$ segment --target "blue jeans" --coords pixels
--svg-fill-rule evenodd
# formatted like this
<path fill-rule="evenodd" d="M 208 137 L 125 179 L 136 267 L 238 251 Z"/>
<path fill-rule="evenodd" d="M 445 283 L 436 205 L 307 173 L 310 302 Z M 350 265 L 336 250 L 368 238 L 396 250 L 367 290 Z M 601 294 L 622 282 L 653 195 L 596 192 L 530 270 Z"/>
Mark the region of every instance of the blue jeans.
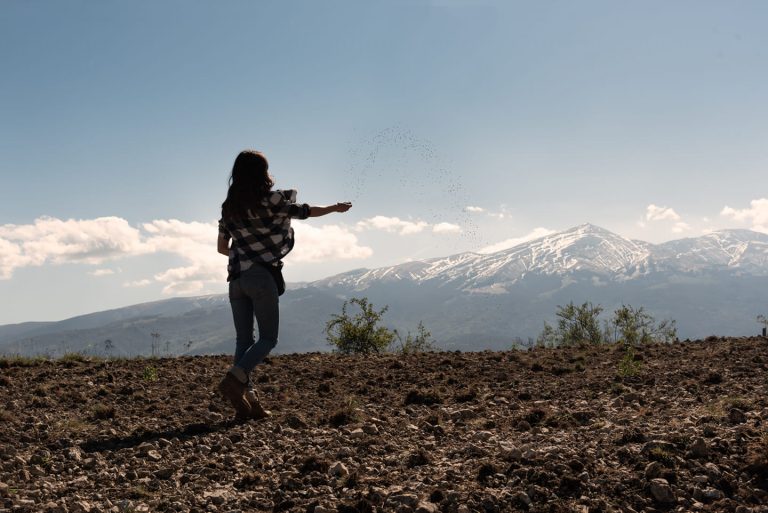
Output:
<path fill-rule="evenodd" d="M 229 283 L 229 295 L 236 334 L 236 349 L 234 359 L 235 365 L 243 369 L 248 377 L 252 371 L 269 353 L 277 345 L 279 321 L 279 299 L 275 281 L 267 269 L 259 265 L 255 265 L 241 273 L 239 277 Z M 258 341 L 254 341 L 254 317 L 257 321 L 259 336 Z"/>

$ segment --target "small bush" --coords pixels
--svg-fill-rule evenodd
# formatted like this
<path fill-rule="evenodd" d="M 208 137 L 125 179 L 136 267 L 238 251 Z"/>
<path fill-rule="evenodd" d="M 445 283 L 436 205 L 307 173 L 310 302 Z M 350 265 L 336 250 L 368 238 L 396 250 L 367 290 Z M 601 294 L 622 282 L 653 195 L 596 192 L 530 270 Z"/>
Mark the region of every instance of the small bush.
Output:
<path fill-rule="evenodd" d="M 599 344 L 604 340 L 599 325 L 598 317 L 604 309 L 599 305 L 595 306 L 588 302 L 583 303 L 580 307 L 571 302 L 564 306 L 558 306 L 556 314 L 558 319 L 556 328 L 545 322 L 543 330 L 537 340 L 537 345 L 541 347 L 550 347 L 560 345 L 569 346 L 591 344 Z"/>
<path fill-rule="evenodd" d="M 544 328 L 537 339 L 537 346 L 542 347 L 567 346 L 621 342 L 627 345 L 638 345 L 653 342 L 671 342 L 677 339 L 676 321 L 672 320 L 663 320 L 658 322 L 641 307 L 635 308 L 630 305 L 623 305 L 615 311 L 610 319 L 604 322 L 604 330 L 600 330 L 599 318 L 603 310 L 602 306 L 586 302 L 579 306 L 571 302 L 564 306 L 559 306 L 556 315 L 558 319 L 556 328 L 545 321 Z"/>
<path fill-rule="evenodd" d="M 600 305 L 595 306 L 588 302 L 583 303 L 581 306 L 576 306 L 571 302 L 564 307 L 558 306 L 559 311 L 555 314 L 558 318 L 558 331 L 563 345 L 583 345 L 587 343 L 598 344 L 602 342 L 602 335 L 599 325 L 598 317 L 602 313 L 603 309 Z"/>
<path fill-rule="evenodd" d="M 325 330 L 328 343 L 335 347 L 337 351 L 345 354 L 360 353 L 366 354 L 382 352 L 391 345 L 395 338 L 395 334 L 385 327 L 378 325 L 388 308 L 387 305 L 379 311 L 375 310 L 373 305 L 368 302 L 367 298 L 353 298 L 343 303 L 341 316 L 334 314 L 326 324 Z M 347 311 L 349 305 L 356 305 L 361 311 L 352 317 Z"/>
<path fill-rule="evenodd" d="M 542 331 L 537 338 L 536 343 L 536 347 L 553 347 L 559 343 L 558 335 L 555 330 L 550 324 L 545 321 L 544 323 L 544 327 Z"/>
<path fill-rule="evenodd" d="M 76 352 L 67 352 L 58 359 L 62 362 L 77 363 L 82 363 L 87 362 L 93 359 L 82 353 Z"/>
<path fill-rule="evenodd" d="M 434 341 L 431 336 L 431 333 L 424 327 L 423 322 L 419 322 L 416 334 L 412 335 L 409 331 L 404 341 L 402 337 L 395 329 L 394 333 L 400 345 L 395 350 L 400 353 L 405 354 L 411 354 L 432 351 L 436 348 Z"/>
<path fill-rule="evenodd" d="M 154 366 L 145 366 L 143 370 L 143 380 L 147 382 L 153 382 L 158 380 L 158 369 Z"/>
<path fill-rule="evenodd" d="M 633 345 L 626 344 L 625 354 L 624 355 L 619 363 L 618 370 L 619 377 L 630 377 L 635 376 L 640 372 L 641 366 L 641 362 L 635 359 L 635 350 Z"/>
<path fill-rule="evenodd" d="M 625 344 L 630 345 L 646 344 L 652 342 L 671 342 L 677 338 L 676 324 L 675 320 L 663 320 L 657 323 L 655 319 L 645 311 L 643 307 L 635 308 L 630 305 L 622 305 L 614 314 L 606 328 L 606 341 L 621 341 Z"/>

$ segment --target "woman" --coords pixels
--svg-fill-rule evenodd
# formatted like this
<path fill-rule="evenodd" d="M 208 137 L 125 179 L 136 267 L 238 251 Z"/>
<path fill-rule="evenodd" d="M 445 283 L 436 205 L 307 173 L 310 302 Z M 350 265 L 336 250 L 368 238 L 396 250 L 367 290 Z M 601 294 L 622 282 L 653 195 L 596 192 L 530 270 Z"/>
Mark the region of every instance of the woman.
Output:
<path fill-rule="evenodd" d="M 270 414 L 261 405 L 251 385 L 250 374 L 277 343 L 279 319 L 278 297 L 284 289 L 281 259 L 290 252 L 294 244 L 294 234 L 289 222 L 292 218 L 303 219 L 322 216 L 334 212 L 345 212 L 351 208 L 351 202 L 322 207 L 296 203 L 296 190 L 272 190 L 274 182 L 268 171 L 268 161 L 261 152 L 247 150 L 240 153 L 234 163 L 226 200 L 222 205 L 222 214 L 219 223 L 218 252 L 229 257 L 228 274 L 229 294 L 236 334 L 236 348 L 233 365 L 219 384 L 219 391 L 234 407 L 239 418 L 264 418 Z M 254 316 L 257 322 L 259 335 L 258 341 L 254 341 Z"/>

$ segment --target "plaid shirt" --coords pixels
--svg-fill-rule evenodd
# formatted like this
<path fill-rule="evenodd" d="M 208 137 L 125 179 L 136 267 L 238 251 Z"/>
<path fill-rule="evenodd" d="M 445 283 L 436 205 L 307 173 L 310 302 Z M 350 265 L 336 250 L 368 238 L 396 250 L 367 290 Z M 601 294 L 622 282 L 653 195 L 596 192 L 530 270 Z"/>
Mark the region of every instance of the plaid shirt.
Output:
<path fill-rule="evenodd" d="M 291 218 L 306 219 L 309 215 L 309 204 L 296 204 L 297 190 L 273 190 L 259 204 L 248 210 L 248 217 L 236 219 L 220 219 L 219 224 L 219 232 L 226 240 L 233 239 L 229 251 L 228 282 L 238 278 L 241 273 L 256 264 L 270 264 L 278 266 L 280 259 L 284 257 L 294 248 L 294 232 L 290 225 Z"/>

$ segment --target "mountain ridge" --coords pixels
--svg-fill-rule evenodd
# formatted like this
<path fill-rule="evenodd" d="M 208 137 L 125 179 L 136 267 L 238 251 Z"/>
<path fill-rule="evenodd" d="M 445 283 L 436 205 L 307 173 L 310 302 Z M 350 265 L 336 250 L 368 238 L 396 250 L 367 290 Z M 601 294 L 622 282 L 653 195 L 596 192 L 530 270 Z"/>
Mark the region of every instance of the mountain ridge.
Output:
<path fill-rule="evenodd" d="M 588 223 L 489 254 L 468 252 L 372 269 L 357 269 L 290 288 L 281 299 L 281 337 L 277 352 L 299 352 L 329 349 L 324 342 L 323 326 L 331 315 L 338 312 L 344 299 L 365 295 L 376 305 L 390 305 L 384 323 L 405 333 L 422 320 L 445 348 L 469 349 L 500 348 L 517 338 L 535 337 L 560 303 L 590 301 L 603 304 L 607 311 L 624 303 L 643 307 L 655 316 L 677 318 L 681 336 L 702 338 L 712 334 L 753 334 L 754 319 L 768 289 L 768 235 L 747 230 L 727 230 L 656 244 L 630 239 Z M 153 334 L 161 333 L 160 345 L 175 354 L 229 352 L 233 335 L 227 294 L 161 300 L 79 316 L 57 322 L 34 323 L 0 326 L 0 352 L 42 352 L 56 354 L 68 351 L 104 352 L 110 346 L 120 356 L 149 353 Z"/>
<path fill-rule="evenodd" d="M 365 281 L 387 279 L 412 279 L 416 281 L 425 281 L 443 276 L 448 281 L 454 281 L 462 276 L 473 277 L 461 290 L 471 290 L 488 285 L 494 278 L 513 283 L 527 272 L 539 272 L 545 274 L 562 274 L 572 271 L 590 271 L 624 280 L 659 269 L 670 269 L 686 272 L 700 269 L 700 253 L 709 248 L 709 258 L 717 265 L 723 265 L 724 254 L 728 254 L 727 265 L 734 268 L 741 262 L 734 256 L 743 256 L 749 244 L 757 244 L 757 267 L 764 273 L 768 273 L 768 235 L 748 230 L 722 230 L 698 237 L 692 237 L 656 244 L 626 238 L 588 222 L 569 229 L 529 241 L 489 254 L 467 252 L 415 262 L 408 262 L 387 267 L 351 271 L 313 282 L 308 285 L 331 287 L 343 285 L 354 286 L 355 290 L 366 290 Z M 721 247 L 716 251 L 715 242 L 733 239 L 733 234 L 738 234 L 743 247 L 734 249 L 733 243 L 729 247 L 733 251 L 727 252 Z M 687 253 L 678 249 L 687 246 Z M 695 244 L 704 241 L 710 244 Z"/>

